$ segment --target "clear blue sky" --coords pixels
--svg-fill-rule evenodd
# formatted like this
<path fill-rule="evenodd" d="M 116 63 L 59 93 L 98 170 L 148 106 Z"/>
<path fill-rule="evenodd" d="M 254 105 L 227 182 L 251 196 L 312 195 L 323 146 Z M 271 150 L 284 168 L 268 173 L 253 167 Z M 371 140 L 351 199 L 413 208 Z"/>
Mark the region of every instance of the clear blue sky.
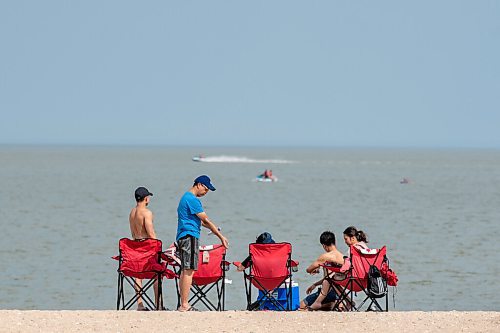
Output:
<path fill-rule="evenodd" d="M 451 1 L 164 1 L 0 1 L 0 144 L 122 144 L 304 146 L 411 146 L 434 147 L 500 147 L 500 1 L 489 0 Z"/>

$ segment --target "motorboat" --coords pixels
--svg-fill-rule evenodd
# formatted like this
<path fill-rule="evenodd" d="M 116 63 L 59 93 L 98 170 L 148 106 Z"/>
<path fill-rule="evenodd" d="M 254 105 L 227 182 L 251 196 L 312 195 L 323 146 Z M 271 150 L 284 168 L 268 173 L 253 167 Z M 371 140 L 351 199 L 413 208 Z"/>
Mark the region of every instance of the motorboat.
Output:
<path fill-rule="evenodd" d="M 202 155 L 199 155 L 192 157 L 192 161 L 199 162 L 203 162 L 205 159 L 206 158 Z"/>

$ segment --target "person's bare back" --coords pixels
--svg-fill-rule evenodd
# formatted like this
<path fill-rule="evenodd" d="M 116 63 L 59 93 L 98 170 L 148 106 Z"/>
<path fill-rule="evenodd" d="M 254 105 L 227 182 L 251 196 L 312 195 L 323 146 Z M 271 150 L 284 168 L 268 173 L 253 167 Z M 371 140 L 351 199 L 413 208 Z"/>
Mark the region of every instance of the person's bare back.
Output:
<path fill-rule="evenodd" d="M 342 265 L 344 261 L 343 254 L 335 248 L 330 251 L 323 254 L 322 255 L 323 259 L 324 257 L 325 262 L 329 262 L 338 265 Z"/>
<path fill-rule="evenodd" d="M 151 236 L 148 232 L 146 226 L 146 222 L 148 219 L 152 225 L 153 215 L 149 209 L 145 208 L 141 209 L 140 207 L 136 207 L 131 210 L 129 217 L 130 227 L 132 237 L 135 239 L 152 238 L 156 238 L 154 234 L 154 229 Z"/>
<path fill-rule="evenodd" d="M 136 190 L 136 197 L 137 205 L 131 211 L 129 217 L 130 228 L 133 239 L 156 238 L 153 223 L 153 214 L 147 207 L 148 203 L 149 204 L 151 193 L 144 188 L 142 188 L 138 188 L 140 189 Z M 137 191 L 143 189 L 144 189 L 144 192 L 139 191 L 139 193 Z"/>

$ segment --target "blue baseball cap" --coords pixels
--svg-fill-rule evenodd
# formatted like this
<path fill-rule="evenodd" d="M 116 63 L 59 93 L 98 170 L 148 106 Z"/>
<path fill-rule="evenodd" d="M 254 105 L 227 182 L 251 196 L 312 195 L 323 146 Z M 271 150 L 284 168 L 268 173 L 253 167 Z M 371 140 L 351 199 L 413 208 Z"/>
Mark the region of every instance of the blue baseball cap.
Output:
<path fill-rule="evenodd" d="M 214 186 L 211 183 L 211 182 L 210 178 L 206 175 L 201 175 L 194 180 L 194 184 L 200 183 L 206 186 L 209 190 L 214 191 L 216 190 Z"/>

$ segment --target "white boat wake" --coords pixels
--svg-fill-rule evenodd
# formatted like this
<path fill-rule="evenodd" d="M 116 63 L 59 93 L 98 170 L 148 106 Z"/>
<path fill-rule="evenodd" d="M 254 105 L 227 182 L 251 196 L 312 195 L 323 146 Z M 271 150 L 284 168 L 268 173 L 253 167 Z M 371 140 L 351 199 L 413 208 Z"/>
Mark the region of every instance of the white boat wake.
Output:
<path fill-rule="evenodd" d="M 245 157 L 231 156 L 222 155 L 220 156 L 213 156 L 203 157 L 197 156 L 193 157 L 193 161 L 199 162 L 216 163 L 266 163 L 283 164 L 296 163 L 293 161 L 278 159 L 253 159 Z"/>

